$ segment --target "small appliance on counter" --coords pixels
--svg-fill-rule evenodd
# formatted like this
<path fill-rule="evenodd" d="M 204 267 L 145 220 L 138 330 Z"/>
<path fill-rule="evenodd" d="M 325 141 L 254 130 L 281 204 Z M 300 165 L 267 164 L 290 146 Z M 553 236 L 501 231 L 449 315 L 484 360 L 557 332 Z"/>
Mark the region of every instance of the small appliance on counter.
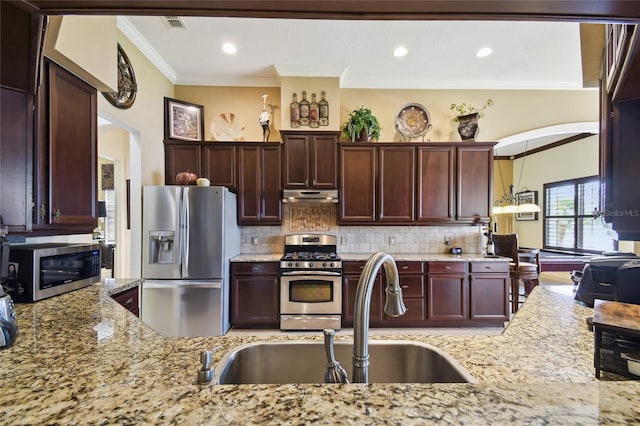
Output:
<path fill-rule="evenodd" d="M 10 280 L 9 261 L 9 242 L 6 236 L 6 227 L 0 228 L 0 349 L 5 349 L 12 345 L 15 341 L 18 335 L 18 330 L 16 318 L 13 305 L 13 301 L 9 294 L 5 294 L 4 285 Z"/>
<path fill-rule="evenodd" d="M 633 303 L 640 301 L 640 259 L 635 253 L 613 252 L 603 252 L 601 256 L 595 256 L 586 261 L 582 271 L 573 271 L 571 275 L 574 282 L 577 286 L 575 294 L 575 300 L 589 307 L 593 307 L 595 299 Z"/>

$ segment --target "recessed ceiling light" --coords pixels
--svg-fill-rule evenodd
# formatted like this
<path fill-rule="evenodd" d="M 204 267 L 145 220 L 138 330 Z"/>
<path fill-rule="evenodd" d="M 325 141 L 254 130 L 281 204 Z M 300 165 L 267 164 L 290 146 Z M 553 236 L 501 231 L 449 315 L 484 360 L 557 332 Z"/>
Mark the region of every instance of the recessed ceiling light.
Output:
<path fill-rule="evenodd" d="M 222 49 L 225 53 L 230 54 L 235 54 L 237 51 L 237 49 L 235 45 L 231 43 L 225 43 L 222 45 Z"/>
<path fill-rule="evenodd" d="M 476 57 L 481 58 L 489 56 L 492 52 L 492 49 L 488 47 L 482 47 L 484 48 L 480 48 L 476 53 Z"/>
<path fill-rule="evenodd" d="M 393 52 L 393 55 L 396 57 L 401 57 L 405 56 L 408 52 L 408 51 L 404 46 L 400 46 L 396 48 L 395 48 Z"/>

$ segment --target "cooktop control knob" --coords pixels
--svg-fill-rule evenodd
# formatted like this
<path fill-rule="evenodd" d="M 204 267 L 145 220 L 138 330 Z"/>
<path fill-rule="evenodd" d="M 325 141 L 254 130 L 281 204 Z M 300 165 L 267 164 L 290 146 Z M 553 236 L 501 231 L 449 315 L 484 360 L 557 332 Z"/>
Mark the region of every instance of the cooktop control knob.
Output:
<path fill-rule="evenodd" d="M 309 262 L 309 263 L 308 267 L 311 268 L 315 267 L 314 266 L 314 263 L 313 262 Z"/>
<path fill-rule="evenodd" d="M 297 267 L 299 267 L 299 262 L 296 262 L 295 265 Z"/>
<path fill-rule="evenodd" d="M 292 262 L 288 262 L 287 266 L 290 267 L 294 266 L 293 265 L 293 263 Z"/>

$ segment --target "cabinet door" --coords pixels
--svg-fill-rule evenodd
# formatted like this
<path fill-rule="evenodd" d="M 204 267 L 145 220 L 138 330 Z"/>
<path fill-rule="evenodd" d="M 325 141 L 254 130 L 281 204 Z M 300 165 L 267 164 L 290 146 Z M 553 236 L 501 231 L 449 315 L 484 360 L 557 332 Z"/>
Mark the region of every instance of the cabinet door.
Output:
<path fill-rule="evenodd" d="M 37 224 L 49 228 L 67 228 L 73 232 L 91 232 L 97 223 L 97 136 L 97 104 L 96 89 L 54 63 L 48 62 L 46 66 L 48 83 L 46 91 L 49 99 L 41 104 L 46 108 L 41 117 L 46 123 L 41 129 L 38 139 L 39 162 L 37 185 L 37 203 L 38 207 Z"/>
<path fill-rule="evenodd" d="M 457 181 L 456 218 L 460 221 L 488 221 L 492 203 L 493 169 L 493 147 L 477 146 L 458 147 L 457 170 Z"/>
<path fill-rule="evenodd" d="M 469 278 L 469 294 L 470 316 L 470 320 L 494 320 L 500 322 L 509 320 L 509 275 L 483 274 L 471 274 Z"/>
<path fill-rule="evenodd" d="M 340 213 L 339 222 L 344 223 L 357 222 L 366 223 L 375 221 L 376 201 L 376 148 L 371 146 L 340 146 L 340 171 Z"/>
<path fill-rule="evenodd" d="M 261 200 L 261 213 L 260 220 L 261 224 L 271 224 L 275 225 L 280 224 L 282 219 L 281 168 L 281 152 L 280 145 L 261 147 L 261 191 L 262 195 Z"/>
<path fill-rule="evenodd" d="M 281 186 L 280 163 L 280 146 L 243 146 L 238 146 L 238 166 L 239 170 L 238 181 L 238 224 L 243 225 L 261 225 L 280 224 L 282 216 L 281 211 Z"/>
<path fill-rule="evenodd" d="M 337 141 L 340 134 L 337 133 L 333 134 L 312 135 L 309 148 L 310 156 L 310 175 L 312 188 L 335 189 L 338 187 L 337 166 L 338 161 L 337 146 Z"/>
<path fill-rule="evenodd" d="M 468 309 L 466 278 L 465 274 L 427 274 L 427 315 L 429 320 L 438 321 L 455 321 L 464 320 L 468 317 L 467 313 Z"/>
<path fill-rule="evenodd" d="M 261 275 L 253 276 L 233 276 L 231 283 L 231 321 L 234 327 L 240 328 L 244 327 L 253 328 L 261 327 L 268 328 L 279 328 L 279 281 L 277 276 Z"/>
<path fill-rule="evenodd" d="M 455 187 L 454 172 L 455 148 L 450 146 L 442 147 L 418 147 L 417 200 L 418 205 L 416 219 L 420 222 L 430 222 L 437 223 L 454 221 L 454 191 Z"/>
<path fill-rule="evenodd" d="M 379 193 L 378 220 L 382 222 L 410 222 L 414 220 L 415 202 L 415 148 L 411 146 L 404 146 L 400 147 L 382 147 L 378 148 L 379 166 Z"/>
<path fill-rule="evenodd" d="M 360 277 L 358 274 L 345 274 L 343 277 L 343 304 L 342 327 L 352 327 L 354 321 L 356 293 Z M 370 326 L 379 326 L 382 322 L 384 317 L 383 312 L 382 280 L 380 274 L 376 278 L 372 292 L 370 307 L 370 314 L 369 316 Z"/>
<path fill-rule="evenodd" d="M 189 143 L 171 142 L 165 141 L 165 185 L 176 185 L 175 178 L 178 173 L 188 171 L 200 176 L 201 174 L 201 151 L 200 144 L 194 143 Z"/>
<path fill-rule="evenodd" d="M 300 134 L 285 134 L 283 138 L 284 159 L 283 164 L 283 187 L 293 189 L 301 189 L 308 188 L 310 184 L 309 155 L 309 143 L 311 136 Z"/>
<path fill-rule="evenodd" d="M 236 169 L 236 147 L 233 145 L 229 145 L 218 143 L 208 143 L 202 145 L 202 171 L 200 176 L 205 177 L 210 180 L 211 185 L 225 186 L 232 190 L 237 190 Z"/>
<path fill-rule="evenodd" d="M 27 231 L 31 229 L 31 208 L 32 196 L 30 189 L 32 184 L 33 112 L 33 97 L 23 92 L 5 88 L 0 88 L 0 215 L 3 219 L 5 225 L 9 226 L 9 232 Z"/>

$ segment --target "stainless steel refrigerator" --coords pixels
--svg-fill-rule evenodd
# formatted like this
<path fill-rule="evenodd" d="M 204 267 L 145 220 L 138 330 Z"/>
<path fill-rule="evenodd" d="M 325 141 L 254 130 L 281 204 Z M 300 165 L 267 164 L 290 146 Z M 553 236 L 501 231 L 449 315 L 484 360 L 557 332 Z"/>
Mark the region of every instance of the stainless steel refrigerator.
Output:
<path fill-rule="evenodd" d="M 141 289 L 141 319 L 159 333 L 166 337 L 221 336 L 230 328 L 229 311 L 230 276 L 228 259 L 240 253 L 240 230 L 237 224 L 236 209 L 236 196 L 225 187 L 171 186 L 145 186 L 143 190 L 142 274 L 144 279 Z"/>

